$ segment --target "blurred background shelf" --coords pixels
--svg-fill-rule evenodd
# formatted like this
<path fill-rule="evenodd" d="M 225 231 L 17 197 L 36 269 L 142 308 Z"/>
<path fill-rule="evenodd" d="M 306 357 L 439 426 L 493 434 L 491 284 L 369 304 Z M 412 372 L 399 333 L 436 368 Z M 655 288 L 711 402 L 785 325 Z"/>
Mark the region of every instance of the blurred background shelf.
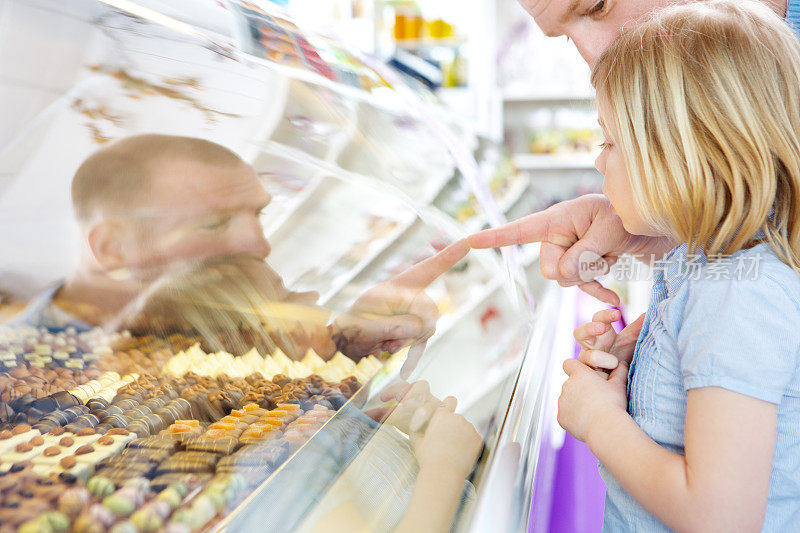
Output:
<path fill-rule="evenodd" d="M 515 154 L 512 159 L 515 166 L 521 170 L 547 170 L 551 169 L 564 170 L 576 169 L 574 170 L 593 169 L 598 154 L 594 153 L 586 154 Z"/>
<path fill-rule="evenodd" d="M 595 93 L 532 93 L 525 91 L 507 91 L 503 93 L 503 102 L 506 104 L 524 104 L 547 105 L 578 104 L 594 104 L 595 98 Z"/>

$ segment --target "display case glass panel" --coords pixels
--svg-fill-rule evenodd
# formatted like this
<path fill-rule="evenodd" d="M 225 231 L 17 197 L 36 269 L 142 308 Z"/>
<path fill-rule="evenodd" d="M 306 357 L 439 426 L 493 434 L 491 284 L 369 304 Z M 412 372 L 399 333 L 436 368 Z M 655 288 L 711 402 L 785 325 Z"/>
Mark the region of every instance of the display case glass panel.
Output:
<path fill-rule="evenodd" d="M 440 109 L 405 85 L 399 74 L 326 39 L 301 31 L 286 14 L 254 2 L 211 2 L 189 15 L 154 1 L 95 0 L 7 0 L 0 15 L 7 31 L 0 45 L 5 115 L 0 132 L 0 235 L 5 252 L 0 259 L 0 531 L 30 531 L 280 531 L 336 529 L 469 528 L 531 338 L 532 304 L 522 274 L 495 251 L 469 251 L 461 239 L 470 228 L 434 201 L 444 192 L 469 198 L 485 221 L 495 208 L 481 169 L 470 156 L 476 140 Z"/>

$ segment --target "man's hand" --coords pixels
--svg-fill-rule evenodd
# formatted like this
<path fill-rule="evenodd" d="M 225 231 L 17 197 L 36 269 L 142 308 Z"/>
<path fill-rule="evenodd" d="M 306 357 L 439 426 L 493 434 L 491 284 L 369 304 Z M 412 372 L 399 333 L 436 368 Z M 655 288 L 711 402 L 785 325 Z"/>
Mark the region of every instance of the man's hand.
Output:
<path fill-rule="evenodd" d="M 481 231 L 467 238 L 471 248 L 489 248 L 538 242 L 542 242 L 539 261 L 542 274 L 545 278 L 558 281 L 561 286 L 578 285 L 581 290 L 605 302 L 615 306 L 619 305 L 619 297 L 612 291 L 604 287 L 598 281 L 582 279 L 580 264 L 582 254 L 605 259 L 606 267 L 605 271 L 594 272 L 594 277 L 601 275 L 625 252 L 642 258 L 652 256 L 658 259 L 675 245 L 669 239 L 632 235 L 625 230 L 619 217 L 611 211 L 611 204 L 604 195 L 594 194 L 580 197 L 554 205 L 547 209 L 524 217 L 500 227 Z"/>
<path fill-rule="evenodd" d="M 339 350 L 351 357 L 357 359 L 370 354 L 378 354 L 384 351 L 395 352 L 405 346 L 412 345 L 402 373 L 406 377 L 421 355 L 426 341 L 433 335 L 439 314 L 437 306 L 423 291 L 428 285 L 466 256 L 469 250 L 466 240 L 460 240 L 435 255 L 416 264 L 394 278 L 376 285 L 361 296 L 346 313 L 337 318 L 333 325 L 333 335 Z"/>

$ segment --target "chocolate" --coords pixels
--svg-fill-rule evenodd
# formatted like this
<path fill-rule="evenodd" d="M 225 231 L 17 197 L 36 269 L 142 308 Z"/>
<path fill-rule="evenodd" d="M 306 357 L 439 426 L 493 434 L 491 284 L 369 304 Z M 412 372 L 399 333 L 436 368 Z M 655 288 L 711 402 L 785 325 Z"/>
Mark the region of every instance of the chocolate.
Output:
<path fill-rule="evenodd" d="M 151 489 L 157 492 L 161 492 L 177 483 L 189 486 L 193 486 L 204 485 L 212 478 L 212 474 L 206 473 L 186 473 L 172 472 L 157 476 L 151 483 Z"/>
<path fill-rule="evenodd" d="M 78 405 L 64 410 L 65 414 L 70 417 L 71 420 L 74 420 L 81 416 L 85 414 L 89 414 L 89 408 L 83 405 Z"/>
<path fill-rule="evenodd" d="M 170 425 L 174 423 L 178 418 L 178 414 L 172 409 L 166 407 L 154 412 L 161 419 L 162 423 L 165 427 Z"/>
<path fill-rule="evenodd" d="M 250 466 L 266 466 L 275 467 L 281 464 L 288 458 L 289 452 L 289 448 L 286 443 L 279 441 L 271 441 L 266 444 L 246 446 L 229 456 L 220 459 L 218 466 L 231 466 L 235 467 Z"/>
<path fill-rule="evenodd" d="M 96 413 L 105 409 L 109 408 L 109 402 L 102 398 L 92 398 L 86 402 L 86 406 L 93 412 Z"/>
<path fill-rule="evenodd" d="M 10 407 L 15 411 L 18 412 L 27 410 L 29 404 L 33 403 L 37 399 L 29 392 L 32 390 L 31 387 L 25 386 L 15 387 L 15 391 L 17 394 L 21 394 L 21 396 L 9 403 Z"/>
<path fill-rule="evenodd" d="M 136 420 L 127 425 L 127 429 L 141 437 L 149 437 L 152 433 L 149 426 L 144 422 L 140 420 Z"/>
<path fill-rule="evenodd" d="M 190 402 L 183 398 L 175 398 L 170 404 L 176 411 L 179 415 L 177 419 L 184 418 L 194 418 L 192 411 L 192 406 Z"/>
<path fill-rule="evenodd" d="M 59 409 L 66 409 L 80 405 L 80 403 L 78 399 L 67 391 L 58 391 L 51 395 L 51 396 L 56 403 Z"/>
<path fill-rule="evenodd" d="M 348 399 L 345 395 L 340 393 L 338 394 L 334 394 L 327 397 L 327 399 L 333 407 L 333 409 L 338 410 L 346 403 Z"/>
<path fill-rule="evenodd" d="M 141 419 L 144 423 L 146 423 L 150 431 L 151 436 L 152 435 L 156 434 L 165 428 L 169 424 L 165 424 L 165 422 L 158 414 L 153 413 L 146 416 Z"/>
<path fill-rule="evenodd" d="M 174 451 L 154 448 L 125 448 L 117 458 L 124 461 L 133 462 L 143 462 L 160 463 L 172 454 Z"/>
<path fill-rule="evenodd" d="M 89 414 L 79 416 L 75 421 L 74 421 L 66 426 L 64 428 L 71 432 L 76 433 L 82 429 L 93 428 L 99 424 L 99 419 L 95 415 Z"/>
<path fill-rule="evenodd" d="M 48 433 L 52 429 L 56 427 L 60 427 L 55 422 L 49 421 L 40 421 L 33 425 L 33 429 L 40 431 L 42 433 Z"/>
<path fill-rule="evenodd" d="M 191 437 L 186 439 L 182 442 L 187 451 L 207 452 L 225 455 L 229 455 L 239 447 L 239 443 L 237 439 L 232 437 L 218 438 L 214 439 L 203 437 Z"/>
<path fill-rule="evenodd" d="M 66 411 L 57 410 L 50 413 L 43 418 L 44 420 L 48 420 L 53 422 L 60 426 L 65 425 L 72 421 L 75 417 L 70 416 Z"/>
<path fill-rule="evenodd" d="M 73 484 L 77 483 L 78 479 L 79 478 L 75 475 L 69 472 L 61 472 L 58 477 L 62 482 L 69 484 Z"/>
<path fill-rule="evenodd" d="M 30 411 L 34 409 L 40 411 L 42 415 L 58 410 L 59 406 L 55 399 L 49 396 L 34 401 L 29 411 L 29 416 L 31 415 Z"/>
<path fill-rule="evenodd" d="M 113 415 L 105 420 L 105 424 L 113 428 L 125 428 L 131 423 L 131 419 L 129 417 L 119 414 L 121 415 Z"/>
<path fill-rule="evenodd" d="M 165 398 L 161 397 L 155 397 L 157 398 L 152 398 L 146 401 L 144 405 L 150 409 L 153 412 L 163 408 L 167 404 L 169 400 Z"/>
<path fill-rule="evenodd" d="M 116 399 L 111 407 L 116 407 L 122 410 L 123 412 L 134 408 L 138 406 L 138 402 L 134 400 L 130 399 L 122 399 L 118 401 Z"/>
<path fill-rule="evenodd" d="M 139 405 L 131 409 L 125 411 L 124 415 L 132 419 L 139 419 L 153 412 L 147 407 L 143 405 Z"/>
<path fill-rule="evenodd" d="M 138 438 L 130 442 L 128 446 L 130 448 L 149 448 L 165 450 L 172 452 L 178 451 L 179 443 L 175 440 L 159 436 L 151 436 L 153 437 Z"/>
<path fill-rule="evenodd" d="M 118 465 L 108 466 L 101 469 L 99 473 L 110 480 L 116 485 L 121 485 L 131 479 L 141 477 L 152 477 L 154 471 L 157 465 L 150 463 L 135 463 L 122 466 Z"/>
<path fill-rule="evenodd" d="M 105 420 L 105 419 L 114 415 L 122 415 L 124 411 L 120 406 L 116 405 L 112 405 L 107 408 L 100 410 L 95 413 L 101 420 Z"/>

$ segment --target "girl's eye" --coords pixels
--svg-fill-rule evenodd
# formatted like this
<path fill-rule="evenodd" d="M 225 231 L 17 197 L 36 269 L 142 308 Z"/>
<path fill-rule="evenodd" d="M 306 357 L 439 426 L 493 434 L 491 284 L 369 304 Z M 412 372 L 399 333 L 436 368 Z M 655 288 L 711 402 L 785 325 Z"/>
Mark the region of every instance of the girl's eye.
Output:
<path fill-rule="evenodd" d="M 589 10 L 588 15 L 591 16 L 595 15 L 599 13 L 604 9 L 605 5 L 605 0 L 602 0 L 598 2 Z"/>
<path fill-rule="evenodd" d="M 600 150 L 604 150 L 610 147 L 610 143 L 606 142 L 603 142 L 599 144 L 599 147 L 602 149 Z"/>

